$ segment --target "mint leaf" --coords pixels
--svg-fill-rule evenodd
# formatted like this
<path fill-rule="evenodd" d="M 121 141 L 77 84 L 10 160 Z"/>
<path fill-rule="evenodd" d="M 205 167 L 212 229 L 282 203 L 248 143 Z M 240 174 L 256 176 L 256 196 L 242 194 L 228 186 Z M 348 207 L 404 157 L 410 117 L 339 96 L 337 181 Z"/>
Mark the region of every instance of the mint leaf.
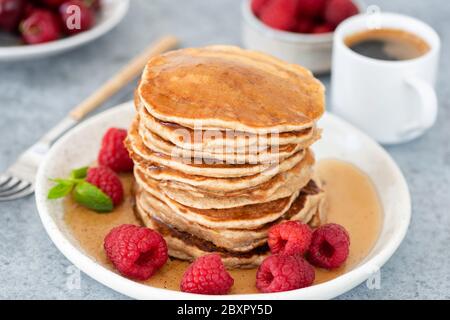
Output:
<path fill-rule="evenodd" d="M 86 178 L 89 167 L 84 167 L 76 169 L 75 169 L 71 171 L 70 178 L 73 179 L 82 179 Z"/>
<path fill-rule="evenodd" d="M 112 199 L 95 186 L 87 182 L 79 182 L 76 186 L 74 190 L 73 195 L 75 201 L 84 206 L 100 213 L 105 213 L 113 211 L 113 204 Z"/>
<path fill-rule="evenodd" d="M 70 193 L 72 190 L 74 185 L 75 184 L 70 181 L 58 179 L 58 184 L 51 188 L 48 193 L 48 199 L 56 199 L 64 197 Z"/>

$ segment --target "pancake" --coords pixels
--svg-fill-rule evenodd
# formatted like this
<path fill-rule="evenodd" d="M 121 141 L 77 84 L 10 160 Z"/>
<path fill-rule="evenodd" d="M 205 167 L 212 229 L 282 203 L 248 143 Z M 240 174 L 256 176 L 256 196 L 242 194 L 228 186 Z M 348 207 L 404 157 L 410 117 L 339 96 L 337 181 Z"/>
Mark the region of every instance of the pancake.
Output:
<path fill-rule="evenodd" d="M 213 193 L 220 194 L 229 193 L 229 194 L 237 192 L 263 184 L 267 182 L 277 175 L 287 171 L 298 165 L 304 157 L 305 151 L 304 149 L 291 157 L 283 161 L 278 165 L 272 166 L 261 173 L 249 176 L 228 178 L 218 178 L 192 175 L 147 161 L 133 153 L 133 159 L 136 167 L 142 171 L 145 175 L 157 180 L 162 184 L 170 182 L 175 187 L 177 182 L 179 188 L 186 190 L 192 190 L 191 187 L 195 187 L 195 190 L 202 190 Z"/>
<path fill-rule="evenodd" d="M 252 164 L 263 163 L 277 163 L 291 156 L 299 151 L 308 147 L 318 140 L 319 136 L 314 130 L 311 138 L 306 140 L 301 144 L 292 144 L 277 146 L 270 146 L 265 150 L 259 151 L 251 146 L 242 149 L 247 153 L 225 153 L 234 150 L 227 150 L 227 148 L 216 148 L 215 150 L 205 151 L 183 149 L 163 139 L 158 135 L 147 128 L 140 121 L 139 130 L 139 134 L 142 138 L 143 143 L 150 149 L 156 152 L 164 154 L 168 156 L 180 158 L 191 158 L 214 159 L 228 164 L 237 163 L 248 163 Z"/>
<path fill-rule="evenodd" d="M 156 133 L 163 139 L 183 149 L 214 152 L 212 151 L 225 148 L 232 149 L 237 153 L 244 153 L 251 147 L 256 151 L 266 150 L 268 146 L 293 144 L 298 145 L 307 145 L 314 135 L 319 136 L 321 131 L 315 127 L 307 128 L 300 131 L 286 132 L 275 134 L 253 134 L 248 132 L 215 130 L 199 130 L 195 131 L 192 129 L 178 125 L 180 124 L 164 122 L 151 116 L 145 108 L 140 106 L 140 100 L 135 101 L 142 125 L 154 133 Z"/>
<path fill-rule="evenodd" d="M 136 182 L 143 192 L 147 193 L 159 200 L 172 209 L 172 215 L 177 215 L 193 223 L 197 223 L 209 228 L 230 229 L 228 228 L 255 229 L 262 225 L 276 220 L 284 214 L 290 207 L 299 194 L 299 190 L 290 196 L 264 203 L 259 203 L 223 209 L 200 209 L 183 205 L 171 199 L 160 190 L 154 187 L 149 188 L 147 185 L 143 185 L 141 181 L 138 177 Z"/>
<path fill-rule="evenodd" d="M 249 251 L 264 244 L 267 240 L 267 231 L 273 224 L 281 222 L 285 220 L 298 220 L 308 224 L 317 215 L 320 217 L 323 211 L 324 195 L 323 191 L 318 187 L 314 181 L 310 181 L 307 187 L 305 187 L 291 205 L 287 212 L 275 221 L 262 225 L 255 229 L 231 229 L 209 228 L 192 222 L 180 216 L 173 214 L 171 209 L 161 201 L 151 195 L 140 190 L 136 198 L 136 202 L 139 203 L 140 208 L 148 214 L 168 225 L 180 230 L 187 232 L 207 241 L 211 242 L 215 245 L 226 249 L 230 251 L 239 252 Z"/>
<path fill-rule="evenodd" d="M 160 183 L 156 180 L 144 175 L 140 168 L 135 168 L 135 177 L 139 185 L 149 192 L 160 198 L 164 196 L 182 205 L 199 209 L 222 209 L 239 207 L 248 205 L 268 202 L 283 198 L 288 197 L 304 187 L 311 178 L 313 173 L 312 166 L 299 166 L 292 169 L 294 172 L 288 176 L 287 172 L 279 175 L 264 184 L 264 188 L 254 188 L 230 195 L 220 195 L 203 192 L 199 190 L 184 190 L 172 187 L 168 182 Z"/>
<path fill-rule="evenodd" d="M 308 149 L 305 153 L 303 160 L 287 171 L 279 172 L 271 178 L 260 184 L 242 189 L 225 190 L 221 187 L 221 183 L 226 182 L 226 178 L 216 182 L 217 190 L 207 190 L 193 186 L 189 183 L 167 180 L 160 181 L 159 186 L 170 196 L 178 202 L 176 193 L 180 193 L 178 196 L 183 198 L 179 202 L 183 203 L 187 201 L 198 201 L 200 206 L 206 200 L 213 201 L 218 204 L 215 198 L 219 197 L 224 198 L 234 197 L 238 200 L 241 196 L 248 205 L 248 198 L 250 201 L 257 200 L 264 203 L 270 197 L 274 198 L 277 193 L 280 197 L 281 188 L 285 190 L 283 194 L 290 194 L 306 185 L 312 176 L 313 170 L 314 158 L 312 152 Z M 151 174 L 146 176 L 154 179 Z M 191 192 L 187 196 L 185 192 Z"/>
<path fill-rule="evenodd" d="M 170 256 L 178 259 L 192 261 L 201 256 L 211 253 L 218 253 L 221 257 L 224 264 L 227 268 L 253 268 L 259 266 L 262 262 L 270 253 L 267 245 L 264 244 L 246 252 L 234 252 L 227 250 L 208 241 L 193 235 L 187 232 L 181 231 L 172 226 L 166 224 L 156 218 L 154 218 L 144 210 L 137 203 L 136 208 L 136 212 L 139 217 L 146 226 L 161 233 L 166 241 L 168 246 Z M 314 217 L 311 221 L 315 220 Z"/>
<path fill-rule="evenodd" d="M 267 246 L 259 247 L 249 252 L 241 253 L 232 253 L 216 246 L 211 243 L 195 237 L 188 233 L 171 228 L 151 217 L 137 207 L 136 210 L 139 217 L 146 226 L 160 233 L 164 238 L 168 247 L 168 252 L 170 256 L 178 259 L 192 261 L 199 257 L 212 253 L 218 253 L 221 257 L 223 262 L 226 267 L 231 269 L 238 268 L 254 268 L 260 265 L 265 258 L 270 254 Z"/>
<path fill-rule="evenodd" d="M 135 154 L 147 161 L 155 163 L 161 166 L 167 167 L 193 175 L 213 177 L 241 177 L 254 175 L 265 171 L 275 164 L 272 163 L 256 164 L 228 164 L 215 161 L 209 161 L 206 159 L 187 159 L 171 157 L 160 153 L 154 152 L 143 144 L 142 139 L 137 132 L 138 122 L 135 118 L 129 130 L 125 144 L 132 158 Z"/>
<path fill-rule="evenodd" d="M 299 131 L 312 127 L 324 112 L 324 86 L 306 69 L 297 65 L 289 64 L 263 54 L 230 46 L 211 46 L 206 48 L 177 50 L 152 58 L 145 68 L 138 89 L 138 96 L 147 110 L 153 117 L 166 122 L 176 123 L 184 127 L 195 128 L 200 125 L 206 130 L 227 129 L 260 134 Z"/>
<path fill-rule="evenodd" d="M 287 197 L 304 187 L 311 178 L 313 173 L 312 166 L 300 168 L 298 175 L 294 174 L 290 175 L 286 173 L 280 175 L 265 184 L 265 188 L 260 188 L 256 187 L 246 191 L 244 190 L 230 194 L 217 194 L 205 192 L 198 190 L 184 190 L 179 188 L 173 187 L 169 184 L 160 184 L 160 189 L 171 199 L 184 205 L 200 209 L 223 209 L 236 207 L 273 201 L 282 198 Z"/>

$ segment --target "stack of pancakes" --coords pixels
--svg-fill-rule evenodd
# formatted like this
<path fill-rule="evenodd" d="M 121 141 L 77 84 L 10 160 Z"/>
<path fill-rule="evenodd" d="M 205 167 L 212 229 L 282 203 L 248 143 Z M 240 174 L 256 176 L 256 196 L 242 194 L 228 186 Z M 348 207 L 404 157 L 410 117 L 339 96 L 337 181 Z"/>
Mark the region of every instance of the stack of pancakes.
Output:
<path fill-rule="evenodd" d="M 145 69 L 135 96 L 137 114 L 128 134 L 126 145 L 135 164 L 136 192 L 136 211 L 146 225 L 159 231 L 167 240 L 170 256 L 190 261 L 209 252 L 218 252 L 228 267 L 251 267 L 259 265 L 267 254 L 267 230 L 273 225 L 285 220 L 297 220 L 315 225 L 323 221 L 324 194 L 318 181 L 313 178 L 314 155 L 309 148 L 321 135 L 316 123 L 324 111 L 324 87 L 309 71 L 299 66 L 288 64 L 263 54 L 228 46 L 214 46 L 198 49 L 186 49 L 170 52 L 150 60 Z"/>

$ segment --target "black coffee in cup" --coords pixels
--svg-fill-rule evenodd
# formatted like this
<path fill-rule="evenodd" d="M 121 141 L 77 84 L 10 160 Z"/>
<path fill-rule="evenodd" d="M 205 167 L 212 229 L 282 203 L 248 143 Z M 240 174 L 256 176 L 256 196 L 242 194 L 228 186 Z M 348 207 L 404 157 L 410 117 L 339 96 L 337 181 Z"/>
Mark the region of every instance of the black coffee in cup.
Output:
<path fill-rule="evenodd" d="M 345 40 L 345 44 L 352 50 L 357 53 L 367 57 L 380 60 L 395 61 L 399 61 L 413 59 L 417 58 L 427 53 L 431 49 L 428 43 L 420 37 L 412 33 L 398 29 L 386 29 L 374 29 L 362 31 L 346 37 Z"/>

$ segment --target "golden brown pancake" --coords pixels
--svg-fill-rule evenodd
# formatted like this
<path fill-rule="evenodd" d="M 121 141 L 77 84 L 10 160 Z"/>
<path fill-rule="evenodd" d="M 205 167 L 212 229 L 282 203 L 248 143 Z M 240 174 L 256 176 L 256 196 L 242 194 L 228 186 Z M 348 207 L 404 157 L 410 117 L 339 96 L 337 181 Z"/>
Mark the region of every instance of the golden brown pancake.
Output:
<path fill-rule="evenodd" d="M 160 220 L 154 216 L 152 210 L 148 211 L 142 207 L 142 204 L 138 201 L 136 208 L 137 214 L 146 226 L 155 230 L 161 233 L 167 242 L 169 250 L 169 255 L 179 259 L 192 261 L 201 256 L 210 253 L 217 253 L 221 255 L 223 262 L 227 268 L 250 268 L 257 267 L 269 253 L 265 238 L 255 246 L 251 246 L 251 249 L 242 252 L 229 250 L 212 242 L 188 232 L 182 231 L 176 227 Z M 289 219 L 304 221 L 300 218 L 295 216 L 295 212 L 304 205 L 304 201 L 310 196 L 315 197 L 313 194 L 318 190 L 313 181 L 305 189 L 302 197 L 298 197 L 284 217 L 274 223 L 279 223 L 284 220 Z M 309 217 L 303 218 L 308 220 L 310 224 L 317 223 L 320 219 L 320 215 L 323 210 L 323 200 L 317 207 L 317 211 L 308 213 Z M 267 226 L 256 232 L 267 232 Z"/>
<path fill-rule="evenodd" d="M 145 175 L 157 180 L 162 184 L 169 184 L 175 187 L 186 190 L 202 190 L 214 194 L 239 194 L 245 189 L 255 189 L 255 187 L 262 185 L 272 179 L 276 176 L 292 169 L 298 165 L 305 156 L 305 149 L 277 165 L 272 166 L 261 173 L 249 176 L 226 178 L 218 178 L 193 175 L 189 174 L 145 160 L 136 154 L 132 154 L 132 158 L 135 164 L 135 167 L 142 171 Z"/>
<path fill-rule="evenodd" d="M 216 246 L 209 242 L 191 235 L 191 234 L 171 228 L 148 215 L 137 206 L 137 212 L 144 224 L 148 227 L 159 232 L 164 238 L 167 244 L 169 250 L 168 251 L 170 256 L 178 259 L 192 261 L 201 256 L 212 253 L 217 253 L 221 255 L 222 261 L 226 267 L 231 269 L 238 268 L 253 268 L 259 266 L 265 258 L 270 254 L 267 246 L 262 246 L 248 252 L 236 253 L 229 252 L 221 248 Z"/>
<path fill-rule="evenodd" d="M 318 188 L 315 182 L 311 181 L 300 193 L 290 206 L 290 207 L 281 217 L 274 221 L 259 225 L 253 229 L 242 229 L 237 226 L 233 228 L 210 228 L 200 224 L 191 221 L 185 218 L 181 215 L 173 214 L 173 210 L 162 201 L 139 188 L 136 201 L 139 205 L 146 213 L 159 220 L 178 229 L 192 234 L 202 239 L 209 241 L 218 246 L 234 252 L 244 252 L 249 251 L 265 243 L 268 230 L 271 226 L 285 220 L 298 220 L 309 224 L 315 216 L 320 216 L 324 208 L 324 194 L 322 190 Z M 233 215 L 226 211 L 224 215 L 219 217 L 224 222 L 229 222 L 233 221 Z M 239 212 L 237 220 L 245 212 Z M 260 219 L 262 212 L 254 218 Z M 252 211 L 250 215 L 254 215 Z"/>
<path fill-rule="evenodd" d="M 255 134 L 247 132 L 226 130 L 196 130 L 173 123 L 165 122 L 155 118 L 143 107 L 137 95 L 135 95 L 135 104 L 142 123 L 147 129 L 161 136 L 164 140 L 169 141 L 174 145 L 184 149 L 212 152 L 218 148 L 224 148 L 233 150 L 237 153 L 245 153 L 250 147 L 259 151 L 266 150 L 268 147 L 276 145 L 298 144 L 305 145 L 315 136 L 320 136 L 320 130 L 315 127 L 307 128 L 300 131 L 283 132 L 278 134 Z"/>
<path fill-rule="evenodd" d="M 235 152 L 236 149 L 232 149 L 224 146 L 202 151 L 198 150 L 184 149 L 179 147 L 164 139 L 147 128 L 140 121 L 139 130 L 139 134 L 142 138 L 143 143 L 150 149 L 169 156 L 181 158 L 191 158 L 198 157 L 206 159 L 210 159 L 230 163 L 248 163 L 252 164 L 261 163 L 273 163 L 280 162 L 301 150 L 307 148 L 319 139 L 320 135 L 318 131 L 313 131 L 310 138 L 305 140 L 300 144 L 274 145 L 268 146 L 263 150 L 259 151 L 256 146 L 241 147 L 239 152 Z"/>
<path fill-rule="evenodd" d="M 126 145 L 132 158 L 135 154 L 147 161 L 151 162 L 193 175 L 213 177 L 239 177 L 255 175 L 273 167 L 274 163 L 242 164 L 230 164 L 219 161 L 214 161 L 206 159 L 187 159 L 168 156 L 154 151 L 148 148 L 143 142 L 138 132 L 138 121 L 136 118 L 130 127 L 126 141 Z"/>
<path fill-rule="evenodd" d="M 162 121 L 176 123 L 186 127 L 193 128 L 200 124 L 205 129 L 228 129 L 256 133 L 299 131 L 312 126 L 324 112 L 324 87 L 308 70 L 296 65 L 289 64 L 263 54 L 230 46 L 212 46 L 203 48 L 177 50 L 155 57 L 149 61 L 143 73 L 138 90 L 139 98 L 152 116 Z"/>
<path fill-rule="evenodd" d="M 203 209 L 217 208 L 217 209 L 234 207 L 270 201 L 289 196 L 305 186 L 311 178 L 313 173 L 312 167 L 314 160 L 312 153 L 308 151 L 304 159 L 290 170 L 280 173 L 269 180 L 252 188 L 225 192 L 221 191 L 213 191 L 203 190 L 188 184 L 170 181 L 159 181 L 153 178 L 151 174 L 147 174 L 148 171 L 144 170 L 138 165 L 135 168 L 135 176 L 138 183 L 147 189 L 151 189 L 158 193 L 162 192 L 168 197 L 181 204 L 192 207 Z"/>

